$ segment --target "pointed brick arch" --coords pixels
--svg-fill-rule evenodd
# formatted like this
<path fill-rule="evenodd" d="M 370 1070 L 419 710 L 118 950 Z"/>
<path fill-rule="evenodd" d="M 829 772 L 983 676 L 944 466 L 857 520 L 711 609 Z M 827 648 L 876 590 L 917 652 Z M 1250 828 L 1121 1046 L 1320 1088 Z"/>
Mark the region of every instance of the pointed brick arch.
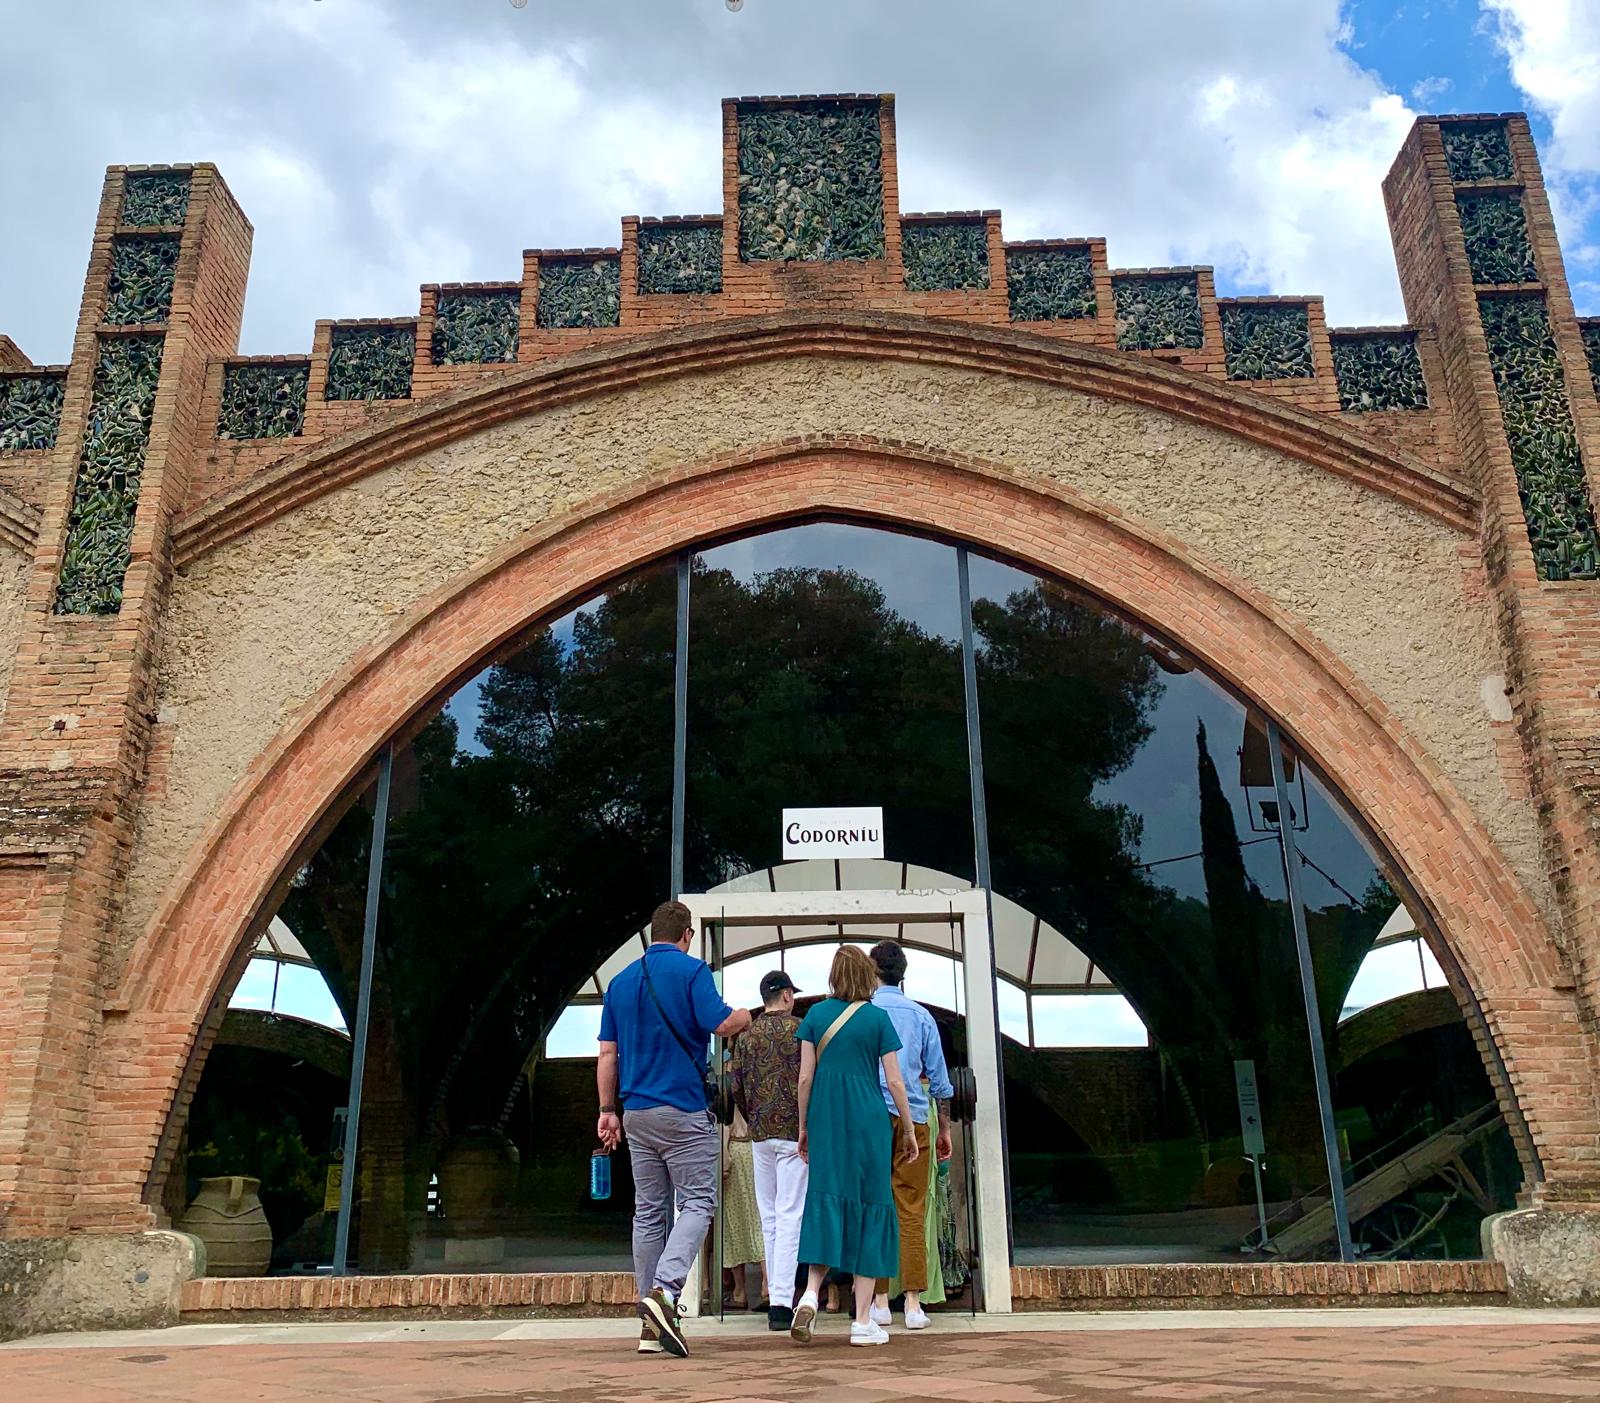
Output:
<path fill-rule="evenodd" d="M 963 541 L 1079 584 L 1183 643 L 1203 665 L 1275 716 L 1388 846 L 1466 974 L 1508 1068 L 1552 1189 L 1588 1182 L 1588 1157 L 1600 1133 L 1578 1012 L 1542 918 L 1506 862 L 1437 767 L 1364 684 L 1295 620 L 1243 582 L 1196 557 L 1178 540 L 1150 531 L 1066 488 L 1027 483 L 985 463 L 853 440 L 796 442 L 655 477 L 538 530 L 412 610 L 388 637 L 350 662 L 258 756 L 189 858 L 131 956 L 101 1037 L 97 1099 L 77 1224 L 100 1228 L 149 1222 L 167 1148 L 163 1135 L 197 1076 L 206 1014 L 246 934 L 329 809 L 387 739 L 515 634 L 630 569 L 710 538 L 818 515 L 885 523 Z"/>

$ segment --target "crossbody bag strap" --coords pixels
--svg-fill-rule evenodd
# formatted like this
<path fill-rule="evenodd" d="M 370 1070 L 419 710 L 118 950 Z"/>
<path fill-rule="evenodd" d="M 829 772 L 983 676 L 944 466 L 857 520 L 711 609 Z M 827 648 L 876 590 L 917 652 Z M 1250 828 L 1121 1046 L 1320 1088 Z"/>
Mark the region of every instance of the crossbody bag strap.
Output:
<path fill-rule="evenodd" d="M 817 1058 L 819 1062 L 824 1052 L 836 1033 L 841 1030 L 864 1005 L 864 1001 L 855 1001 L 848 1005 L 846 1009 L 838 1016 L 822 1036 L 817 1045 Z"/>
<path fill-rule="evenodd" d="M 643 978 L 647 991 L 669 1033 L 701 1076 L 705 1076 L 705 1064 L 702 1058 L 696 1055 L 687 1042 L 679 1033 L 669 1017 L 655 992 L 650 975 L 647 957 L 642 957 L 640 962 Z"/>

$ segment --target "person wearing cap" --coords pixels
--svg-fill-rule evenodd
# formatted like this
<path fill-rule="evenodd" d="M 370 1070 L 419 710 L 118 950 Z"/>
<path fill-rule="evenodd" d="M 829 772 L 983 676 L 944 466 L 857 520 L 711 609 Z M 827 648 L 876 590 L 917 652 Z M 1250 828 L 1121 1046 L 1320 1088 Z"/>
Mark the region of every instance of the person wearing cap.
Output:
<path fill-rule="evenodd" d="M 800 1022 L 792 1015 L 797 988 L 785 971 L 773 970 L 759 981 L 763 1012 L 733 1046 L 731 1076 L 732 1095 L 749 1126 L 754 1164 L 756 1195 L 764 1243 L 769 1304 L 767 1325 L 774 1331 L 787 1331 L 792 1323 L 799 1233 L 808 1180 L 808 1165 L 799 1152 L 798 1086 L 801 1050 L 796 1034 Z"/>

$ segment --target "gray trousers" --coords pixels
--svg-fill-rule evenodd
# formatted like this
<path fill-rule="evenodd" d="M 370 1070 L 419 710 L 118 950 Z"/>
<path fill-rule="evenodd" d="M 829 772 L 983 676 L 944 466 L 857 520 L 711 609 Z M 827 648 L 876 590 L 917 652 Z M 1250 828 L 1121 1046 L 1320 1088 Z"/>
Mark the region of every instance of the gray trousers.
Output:
<path fill-rule="evenodd" d="M 624 1113 L 623 1120 L 635 1186 L 635 1207 L 632 1242 L 637 1288 L 641 1298 L 657 1285 L 677 1297 L 715 1216 L 720 1142 L 717 1126 L 708 1112 L 687 1112 L 673 1107 L 661 1106 Z"/>

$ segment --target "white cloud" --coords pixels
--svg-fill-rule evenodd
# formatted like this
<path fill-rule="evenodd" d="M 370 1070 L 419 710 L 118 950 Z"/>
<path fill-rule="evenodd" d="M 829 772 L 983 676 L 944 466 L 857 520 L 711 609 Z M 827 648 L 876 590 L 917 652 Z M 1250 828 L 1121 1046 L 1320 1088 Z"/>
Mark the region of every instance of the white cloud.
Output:
<path fill-rule="evenodd" d="M 86 29 L 66 6 L 28 7 L 9 22 L 30 58 L 8 83 L 12 114 L 29 132 L 10 177 L 33 196 L 0 206 L 0 324 L 35 356 L 63 356 L 70 338 L 100 168 L 113 161 L 216 160 L 257 228 L 244 345 L 254 352 L 305 349 L 315 317 L 411 313 L 418 282 L 517 276 L 522 247 L 615 244 L 622 214 L 708 213 L 721 207 L 719 97 L 749 92 L 896 91 L 904 209 L 1003 207 L 1008 237 L 1105 234 L 1114 264 L 1216 263 L 1221 281 L 1257 290 L 1325 294 L 1335 323 L 1395 320 L 1402 315 L 1379 185 L 1412 116 L 1406 102 L 1351 59 L 1339 0 L 1142 1 L 1138 6 L 1013 6 L 998 20 L 959 0 L 755 0 L 734 16 L 713 0 L 440 4 L 430 0 L 260 0 L 224 7 L 200 0 L 141 8 L 139 23 Z M 126 82 L 127 73 L 183 75 L 183 82 Z"/>
<path fill-rule="evenodd" d="M 1588 0 L 1482 0 L 1485 16 L 1493 20 L 1497 40 L 1509 60 L 1512 79 L 1532 108 L 1550 120 L 1552 139 L 1541 155 L 1552 208 L 1579 313 L 1600 308 L 1600 247 L 1589 236 L 1589 225 L 1600 208 L 1600 9 Z"/>
<path fill-rule="evenodd" d="M 1439 102 L 1454 86 L 1452 79 L 1442 76 L 1430 76 L 1418 81 L 1411 87 L 1411 98 L 1422 111 L 1435 111 Z"/>

